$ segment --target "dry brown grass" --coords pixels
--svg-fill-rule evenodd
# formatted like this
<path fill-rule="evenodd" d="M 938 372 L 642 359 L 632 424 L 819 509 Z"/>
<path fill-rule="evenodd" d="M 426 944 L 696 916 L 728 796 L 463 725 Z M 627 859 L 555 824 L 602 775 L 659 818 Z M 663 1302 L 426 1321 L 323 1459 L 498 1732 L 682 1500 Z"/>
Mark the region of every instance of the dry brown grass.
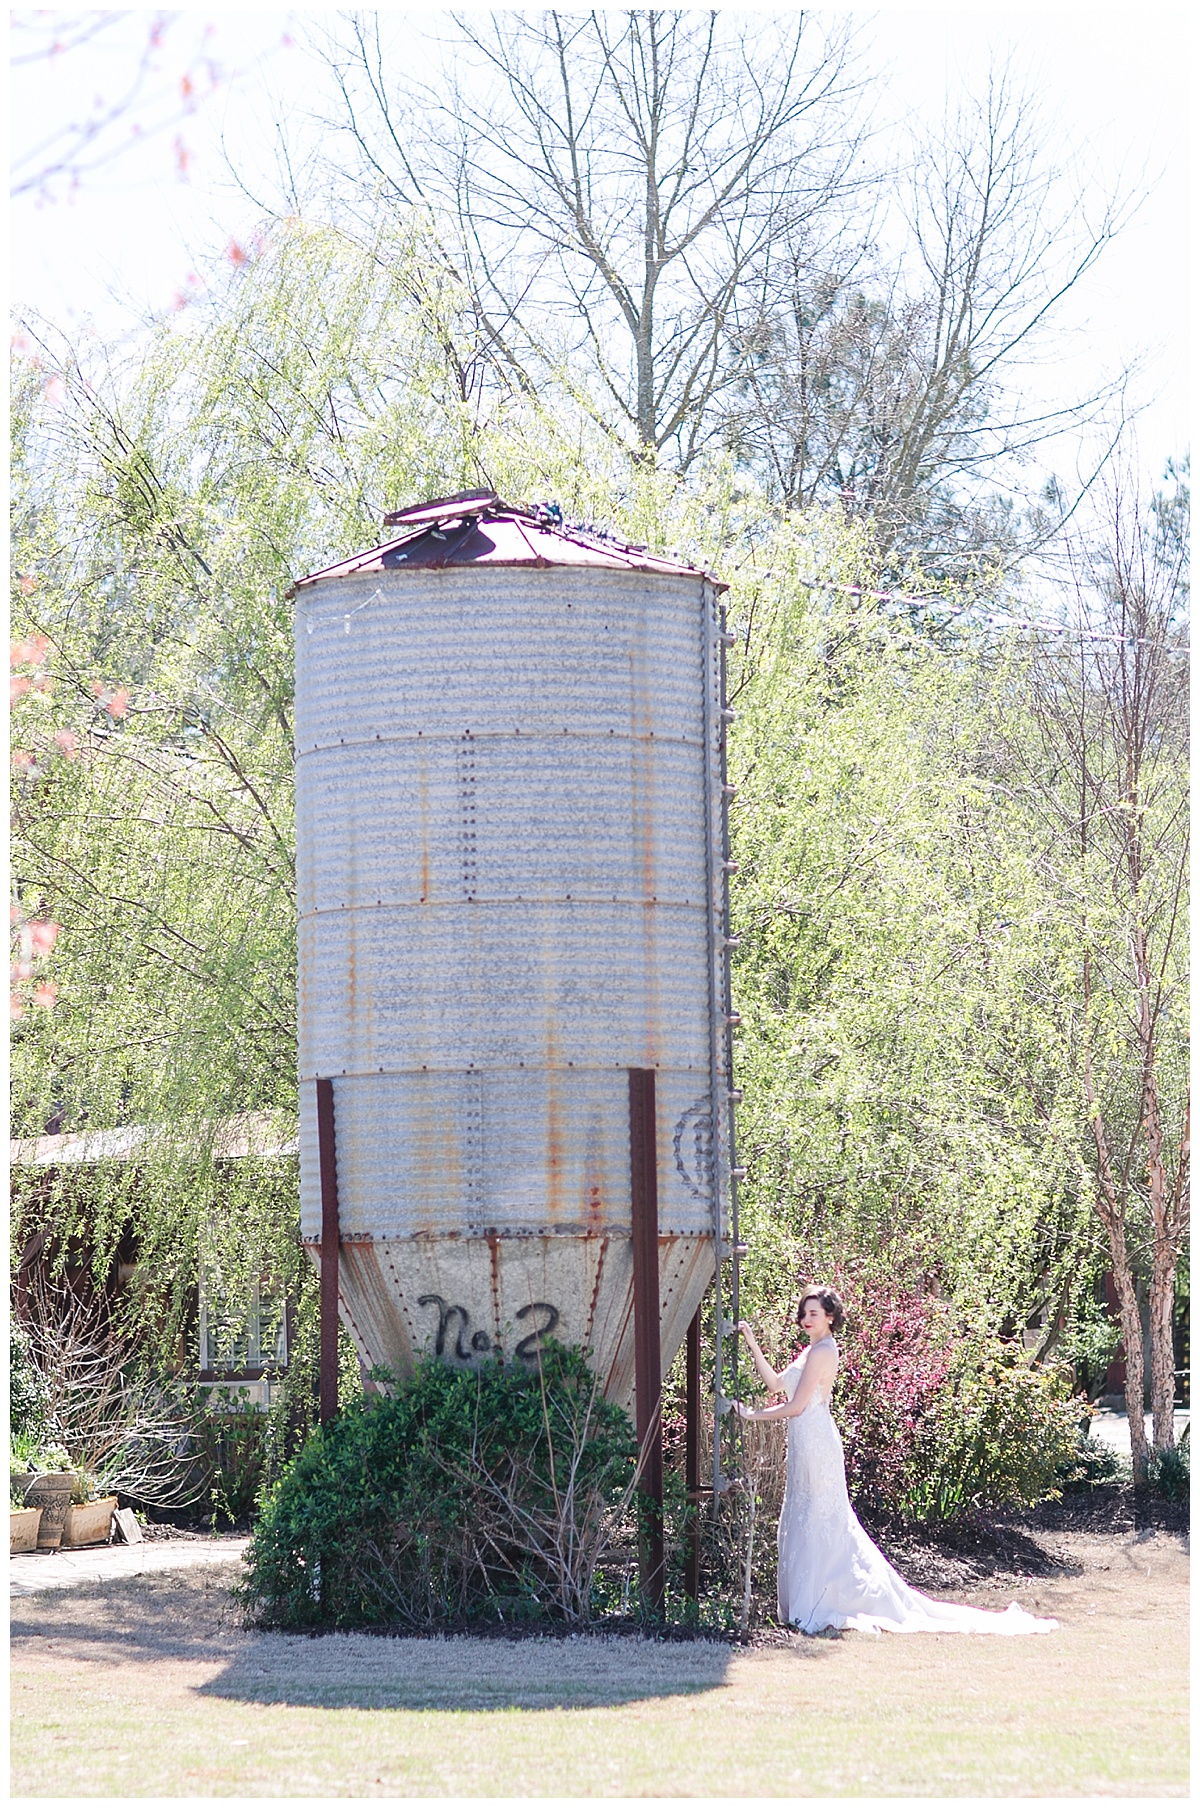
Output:
<path fill-rule="evenodd" d="M 12 1789 L 19 1796 L 355 1796 L 1185 1795 L 1187 1790 L 1187 1554 L 1181 1540 L 1163 1535 L 1074 1535 L 1054 1541 L 1079 1572 L 1015 1590 L 1024 1606 L 1061 1617 L 1058 1634 L 1023 1640 L 938 1637 L 793 1639 L 776 1648 L 741 1650 L 713 1642 L 663 1643 L 639 1639 L 386 1639 L 360 1635 L 312 1639 L 242 1630 L 221 1571 L 184 1572 L 14 1601 Z M 966 1597 L 996 1606 L 995 1590 Z"/>

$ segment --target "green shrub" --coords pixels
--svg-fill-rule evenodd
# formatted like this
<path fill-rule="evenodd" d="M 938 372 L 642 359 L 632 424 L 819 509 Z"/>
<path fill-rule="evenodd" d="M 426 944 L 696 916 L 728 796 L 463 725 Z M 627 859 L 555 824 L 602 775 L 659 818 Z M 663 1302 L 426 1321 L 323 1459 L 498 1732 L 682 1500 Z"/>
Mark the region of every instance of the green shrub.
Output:
<path fill-rule="evenodd" d="M 1131 1480 L 1131 1464 L 1119 1452 L 1101 1441 L 1080 1435 L 1072 1451 L 1060 1462 L 1056 1475 L 1056 1485 L 1066 1492 L 1077 1493 L 1096 1487 L 1124 1485 Z"/>
<path fill-rule="evenodd" d="M 1035 1504 L 1057 1493 L 1057 1467 L 1075 1447 L 1082 1407 L 1070 1394 L 1066 1369 L 1037 1367 L 1020 1348 L 963 1321 L 951 1305 L 932 1296 L 920 1271 L 898 1259 L 887 1274 L 867 1266 L 852 1274 L 832 1263 L 832 1279 L 847 1301 L 847 1320 L 839 1342 L 842 1356 L 833 1407 L 844 1444 L 848 1489 L 857 1509 L 886 1518 L 920 1522 L 948 1522 L 972 1512 Z"/>
<path fill-rule="evenodd" d="M 1033 1505 L 1058 1494 L 1058 1469 L 1074 1450 L 1078 1440 L 1079 1402 L 1070 1396 L 1065 1379 L 1054 1370 L 1036 1367 L 1012 1345 L 989 1339 L 983 1350 L 964 1348 L 951 1369 L 946 1386 L 924 1422 L 912 1467 L 906 1509 L 917 1520 L 949 1521 L 974 1511 Z"/>
<path fill-rule="evenodd" d="M 213 1526 L 244 1523 L 251 1514 L 264 1479 L 267 1436 L 267 1415 L 250 1404 L 213 1404 L 211 1389 L 200 1389 L 197 1399 L 202 1410 L 197 1416 L 191 1458 L 204 1475 Z"/>
<path fill-rule="evenodd" d="M 16 1311 L 10 1309 L 9 1413 L 11 1434 L 33 1440 L 44 1438 L 50 1431 L 50 1390 L 45 1377 L 34 1360 L 29 1333 Z"/>
<path fill-rule="evenodd" d="M 1152 1488 L 1169 1500 L 1183 1502 L 1190 1501 L 1190 1424 L 1173 1448 L 1151 1454 L 1148 1467 L 1148 1479 Z"/>
<path fill-rule="evenodd" d="M 596 1571 L 633 1484 L 636 1449 L 626 1413 L 602 1398 L 582 1352 L 550 1344 L 542 1353 L 540 1370 L 490 1364 L 457 1370 L 431 1358 L 387 1397 L 362 1397 L 312 1437 L 265 1497 L 247 1556 L 246 1606 L 261 1624 L 286 1627 L 347 1626 L 393 1623 L 416 1628 L 543 1617 L 578 1623 L 592 1613 Z"/>

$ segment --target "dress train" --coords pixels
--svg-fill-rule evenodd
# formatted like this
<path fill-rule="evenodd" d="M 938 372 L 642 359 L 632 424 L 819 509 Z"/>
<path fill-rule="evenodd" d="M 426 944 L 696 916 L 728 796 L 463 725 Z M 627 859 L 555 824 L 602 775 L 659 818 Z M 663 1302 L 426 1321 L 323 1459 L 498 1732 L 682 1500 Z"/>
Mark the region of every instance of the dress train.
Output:
<path fill-rule="evenodd" d="M 778 1600 L 781 1621 L 811 1634 L 832 1627 L 874 1632 L 939 1632 L 1019 1635 L 1054 1631 L 1058 1621 L 1033 1617 L 1013 1602 L 1004 1613 L 933 1600 L 910 1587 L 868 1537 L 852 1508 L 847 1491 L 843 1446 L 827 1400 L 816 1399 L 798 1416 L 788 1419 L 787 1481 L 779 1526 Z M 795 1395 L 807 1351 L 781 1376 L 789 1398 Z"/>

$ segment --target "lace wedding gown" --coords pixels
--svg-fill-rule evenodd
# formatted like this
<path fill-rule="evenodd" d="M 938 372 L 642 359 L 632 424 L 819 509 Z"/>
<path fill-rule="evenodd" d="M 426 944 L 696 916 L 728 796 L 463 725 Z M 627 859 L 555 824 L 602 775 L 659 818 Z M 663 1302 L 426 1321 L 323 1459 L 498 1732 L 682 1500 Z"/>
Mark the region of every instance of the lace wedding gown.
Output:
<path fill-rule="evenodd" d="M 1008 1635 L 1050 1632 L 1058 1621 L 1031 1616 L 1014 1603 L 1003 1613 L 932 1600 L 909 1587 L 865 1533 L 851 1507 L 846 1485 L 843 1446 L 826 1397 L 813 1400 L 802 1413 L 785 1421 L 788 1435 L 786 1488 L 779 1526 L 778 1598 L 781 1621 L 811 1634 L 826 1628 L 850 1628 L 863 1631 L 984 1633 Z M 780 1377 L 790 1400 L 800 1382 L 807 1350 Z"/>

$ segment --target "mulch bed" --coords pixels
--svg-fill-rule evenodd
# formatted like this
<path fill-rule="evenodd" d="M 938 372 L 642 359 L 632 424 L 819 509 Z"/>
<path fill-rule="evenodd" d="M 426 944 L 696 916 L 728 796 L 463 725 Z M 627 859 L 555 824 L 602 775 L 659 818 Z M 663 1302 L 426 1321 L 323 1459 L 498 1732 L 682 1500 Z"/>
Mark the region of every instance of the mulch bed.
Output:
<path fill-rule="evenodd" d="M 870 1533 L 911 1584 L 925 1591 L 992 1585 L 1004 1586 L 1037 1578 L 1078 1573 L 1078 1565 L 1055 1542 L 1055 1534 L 1090 1533 L 1118 1536 L 1145 1530 L 1187 1535 L 1190 1527 L 1190 1506 L 1126 1484 L 1081 1489 L 1033 1509 L 969 1519 L 948 1526 L 922 1527 L 884 1523 L 868 1523 Z"/>
<path fill-rule="evenodd" d="M 1190 1531 L 1190 1506 L 1126 1484 L 1080 1489 L 1034 1509 L 964 1520 L 952 1525 L 921 1527 L 862 1516 L 868 1532 L 913 1587 L 932 1593 L 986 1588 L 1005 1589 L 1038 1579 L 1081 1574 L 1078 1558 L 1055 1537 L 1081 1533 L 1118 1536 L 1146 1530 L 1184 1536 Z M 499 1640 L 580 1636 L 655 1637 L 669 1641 L 703 1638 L 762 1647 L 786 1646 L 805 1636 L 789 1628 L 759 1624 L 744 1641 L 735 1630 L 711 1624 L 652 1627 L 636 1617 L 613 1615 L 579 1632 L 551 1624 L 473 1624 L 452 1629 Z M 143 1529 L 150 1541 L 209 1539 L 212 1531 L 153 1521 Z"/>
<path fill-rule="evenodd" d="M 1186 1501 L 1173 1501 L 1149 1490 L 1135 1490 L 1129 1485 L 1099 1486 L 1065 1493 L 1061 1501 L 1049 1502 L 1014 1517 L 1011 1522 L 1033 1531 L 1120 1533 L 1151 1530 L 1185 1535 L 1190 1530 L 1190 1504 Z"/>

